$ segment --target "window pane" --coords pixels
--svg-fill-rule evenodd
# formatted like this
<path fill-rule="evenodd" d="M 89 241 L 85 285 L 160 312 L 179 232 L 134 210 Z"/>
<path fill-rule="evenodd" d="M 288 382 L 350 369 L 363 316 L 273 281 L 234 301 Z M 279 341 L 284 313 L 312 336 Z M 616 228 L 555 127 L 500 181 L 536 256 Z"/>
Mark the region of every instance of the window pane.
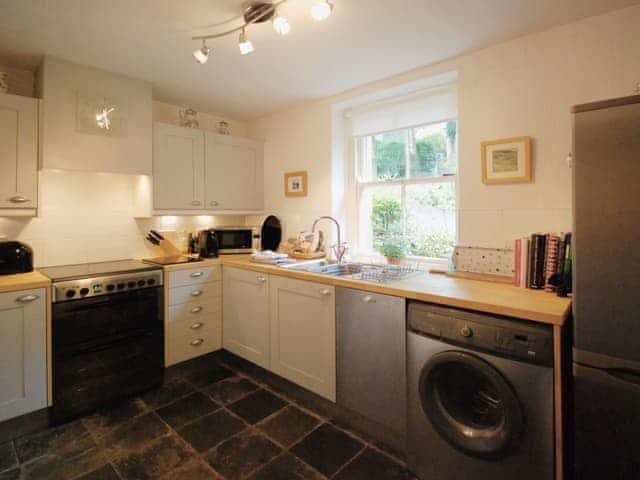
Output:
<path fill-rule="evenodd" d="M 456 237 L 456 201 L 455 182 L 406 185 L 405 195 L 406 207 L 406 237 L 408 254 L 411 255 L 438 258 L 448 258 L 451 253 Z"/>
<path fill-rule="evenodd" d="M 457 121 L 450 121 L 411 129 L 411 138 L 412 146 L 411 150 L 410 177 L 414 178 L 433 177 L 457 173 Z"/>
<path fill-rule="evenodd" d="M 381 250 L 387 249 L 389 243 L 395 240 L 396 236 L 401 235 L 403 228 L 403 213 L 400 186 L 372 186 L 364 189 L 361 194 L 360 211 L 360 245 L 367 251 L 375 251 L 384 254 Z"/>
<path fill-rule="evenodd" d="M 373 174 L 373 180 L 399 179 L 406 177 L 406 130 L 380 134 L 370 137 L 370 152 Z"/>

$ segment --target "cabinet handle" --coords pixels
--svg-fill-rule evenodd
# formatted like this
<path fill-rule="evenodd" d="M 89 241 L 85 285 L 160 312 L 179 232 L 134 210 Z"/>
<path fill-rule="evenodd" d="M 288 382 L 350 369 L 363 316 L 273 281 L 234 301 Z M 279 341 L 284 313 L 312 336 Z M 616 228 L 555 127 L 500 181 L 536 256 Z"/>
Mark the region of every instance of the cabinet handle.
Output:
<path fill-rule="evenodd" d="M 190 345 L 195 347 L 201 345 L 204 341 L 204 339 L 200 338 L 195 340 L 194 340 L 190 342 Z"/>
<path fill-rule="evenodd" d="M 201 205 L 201 201 L 195 200 L 194 199 L 191 203 L 191 205 L 196 206 L 197 206 Z"/>
<path fill-rule="evenodd" d="M 199 272 L 194 272 L 189 275 L 194 278 L 200 277 L 204 274 L 203 273 L 202 271 L 197 271 Z"/>
<path fill-rule="evenodd" d="M 203 309 L 203 307 L 199 306 L 191 309 L 191 313 L 195 314 L 201 312 Z"/>
<path fill-rule="evenodd" d="M 19 297 L 15 300 L 18 302 L 23 303 L 31 302 L 36 300 L 40 297 L 37 295 L 24 295 L 26 296 Z"/>
<path fill-rule="evenodd" d="M 214 207 L 219 205 L 219 202 L 217 201 L 211 201 L 210 204 L 210 206 L 214 206 Z"/>
<path fill-rule="evenodd" d="M 258 276 L 257 279 L 257 281 L 261 283 L 265 283 L 266 282 L 266 278 L 263 276 Z"/>
<path fill-rule="evenodd" d="M 375 299 L 371 296 L 367 295 L 363 297 L 362 300 L 365 303 L 375 303 Z"/>
<path fill-rule="evenodd" d="M 327 296 L 331 294 L 330 290 L 326 289 L 322 289 L 321 291 L 320 289 L 320 294 L 324 296 Z"/>
<path fill-rule="evenodd" d="M 196 290 L 190 293 L 192 294 L 189 295 L 196 297 L 196 296 L 200 296 L 203 292 L 200 290 Z"/>
<path fill-rule="evenodd" d="M 29 199 L 23 196 L 16 196 L 9 198 L 9 201 L 13 203 L 26 203 L 30 201 Z"/>
<path fill-rule="evenodd" d="M 191 329 L 194 330 L 200 329 L 203 325 L 203 323 L 199 322 L 197 323 L 195 323 L 190 326 Z"/>

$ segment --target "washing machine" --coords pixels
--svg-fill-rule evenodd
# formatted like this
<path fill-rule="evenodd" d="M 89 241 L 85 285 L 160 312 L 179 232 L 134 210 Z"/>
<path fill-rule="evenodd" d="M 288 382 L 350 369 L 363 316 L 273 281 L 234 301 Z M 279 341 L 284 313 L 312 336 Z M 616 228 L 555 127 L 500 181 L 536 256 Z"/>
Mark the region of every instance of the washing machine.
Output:
<path fill-rule="evenodd" d="M 422 480 L 478 480 L 489 479 L 512 480 L 553 480 L 554 474 L 553 333 L 550 326 L 418 302 L 409 302 L 407 321 L 407 460 L 409 469 Z"/>

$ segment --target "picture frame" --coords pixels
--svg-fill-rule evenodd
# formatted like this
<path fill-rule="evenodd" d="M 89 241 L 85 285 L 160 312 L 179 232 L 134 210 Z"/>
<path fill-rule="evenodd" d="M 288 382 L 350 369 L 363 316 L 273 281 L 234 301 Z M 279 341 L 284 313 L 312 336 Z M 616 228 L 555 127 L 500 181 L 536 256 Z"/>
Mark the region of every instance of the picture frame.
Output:
<path fill-rule="evenodd" d="M 297 171 L 293 172 L 287 172 L 284 176 L 284 192 L 286 197 L 303 197 L 307 196 L 308 188 L 308 176 L 306 171 Z"/>
<path fill-rule="evenodd" d="M 530 136 L 521 136 L 481 142 L 481 157 L 482 179 L 483 183 L 488 185 L 497 184 L 522 183 L 532 182 L 531 144 L 532 140 Z"/>

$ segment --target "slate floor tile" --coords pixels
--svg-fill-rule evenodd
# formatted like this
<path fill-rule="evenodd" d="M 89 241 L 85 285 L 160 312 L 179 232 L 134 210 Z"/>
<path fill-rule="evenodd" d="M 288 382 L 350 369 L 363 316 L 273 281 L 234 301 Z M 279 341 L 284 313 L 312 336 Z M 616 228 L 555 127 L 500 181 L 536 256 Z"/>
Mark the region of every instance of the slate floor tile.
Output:
<path fill-rule="evenodd" d="M 247 480 L 325 480 L 326 478 L 296 457 L 290 453 L 286 452 L 274 460 L 258 470 L 251 475 Z M 374 476 L 370 480 L 376 480 Z"/>
<path fill-rule="evenodd" d="M 84 474 L 95 470 L 107 464 L 107 460 L 97 446 L 71 457 L 61 457 L 57 455 L 45 455 L 23 465 L 22 470 L 21 480 L 69 480 Z"/>
<path fill-rule="evenodd" d="M 277 456 L 282 450 L 275 444 L 264 436 L 253 431 L 248 430 L 235 436 L 220 444 L 207 458 L 208 461 L 212 468 L 228 480 L 239 480 L 245 478 L 248 474 Z"/>
<path fill-rule="evenodd" d="M 80 421 L 95 438 L 101 437 L 119 425 L 132 418 L 142 413 L 146 410 L 146 406 L 141 399 L 134 399 L 125 401 L 113 407 L 104 409 L 94 414 L 84 418 Z"/>
<path fill-rule="evenodd" d="M 190 461 L 192 457 L 192 452 L 188 447 L 185 442 L 174 434 L 158 438 L 147 444 L 143 450 L 134 452 L 115 461 L 115 465 L 121 477 L 126 480 L 139 480 L 154 479 L 184 465 Z"/>
<path fill-rule="evenodd" d="M 413 477 L 403 466 L 381 453 L 368 447 L 334 477 L 337 480 L 370 480 L 374 478 L 377 480 L 411 480 Z"/>
<path fill-rule="evenodd" d="M 195 460 L 186 465 L 167 474 L 161 477 L 161 480 L 225 480 L 220 477 L 204 462 L 200 460 Z"/>
<path fill-rule="evenodd" d="M 21 471 L 18 467 L 13 469 L 2 472 L 0 472 L 0 480 L 18 480 L 20 479 Z"/>
<path fill-rule="evenodd" d="M 207 396 L 199 392 L 195 392 L 175 402 L 157 410 L 158 415 L 173 428 L 179 428 L 192 421 L 217 409 L 218 405 Z"/>
<path fill-rule="evenodd" d="M 163 385 L 144 394 L 142 398 L 145 404 L 152 409 L 156 409 L 171 403 L 188 394 L 194 392 L 194 387 L 183 379 L 181 378 L 177 378 L 167 379 L 166 376 Z"/>
<path fill-rule="evenodd" d="M 284 446 L 288 447 L 307 434 L 321 423 L 321 420 L 306 413 L 295 406 L 289 405 L 276 414 L 257 425 L 258 428 Z"/>
<path fill-rule="evenodd" d="M 263 389 L 261 389 L 229 405 L 228 408 L 249 423 L 253 424 L 283 408 L 286 404 L 282 399 Z"/>
<path fill-rule="evenodd" d="M 75 479 L 76 480 L 120 480 L 119 476 L 112 466 L 109 463 L 100 468 Z"/>
<path fill-rule="evenodd" d="M 54 455 L 57 457 L 67 457 L 76 455 L 81 452 L 96 446 L 88 432 L 81 422 L 76 421 L 54 428 L 50 429 L 34 434 L 25 436 L 15 440 L 15 446 L 18 458 L 22 464 L 44 455 Z"/>
<path fill-rule="evenodd" d="M 209 365 L 204 366 L 197 364 L 191 367 L 187 367 L 183 375 L 186 380 L 198 387 L 202 387 L 225 379 L 235 375 L 233 372 L 225 367 L 214 363 Z"/>
<path fill-rule="evenodd" d="M 204 452 L 237 433 L 243 430 L 246 426 L 243 422 L 230 414 L 224 410 L 221 409 L 213 413 L 203 417 L 179 429 L 177 432 L 199 452 Z"/>
<path fill-rule="evenodd" d="M 151 441 L 169 432 L 169 428 L 158 416 L 155 412 L 150 412 L 128 421 L 119 426 L 109 433 L 98 439 L 99 446 L 103 448 L 108 458 L 116 458 L 124 456 L 133 451 L 137 451 L 142 449 Z"/>
<path fill-rule="evenodd" d="M 14 449 L 13 442 L 7 442 L 0 445 L 0 473 L 5 471 L 16 467 L 18 463 L 18 460 Z"/>
<path fill-rule="evenodd" d="M 221 404 L 225 405 L 232 403 L 249 394 L 259 389 L 259 386 L 244 377 L 234 376 L 208 386 L 203 390 L 216 401 Z"/>
<path fill-rule="evenodd" d="M 291 451 L 314 468 L 327 476 L 331 476 L 336 472 L 348 461 L 354 457 L 365 445 L 329 424 L 323 424 L 294 446 Z"/>

